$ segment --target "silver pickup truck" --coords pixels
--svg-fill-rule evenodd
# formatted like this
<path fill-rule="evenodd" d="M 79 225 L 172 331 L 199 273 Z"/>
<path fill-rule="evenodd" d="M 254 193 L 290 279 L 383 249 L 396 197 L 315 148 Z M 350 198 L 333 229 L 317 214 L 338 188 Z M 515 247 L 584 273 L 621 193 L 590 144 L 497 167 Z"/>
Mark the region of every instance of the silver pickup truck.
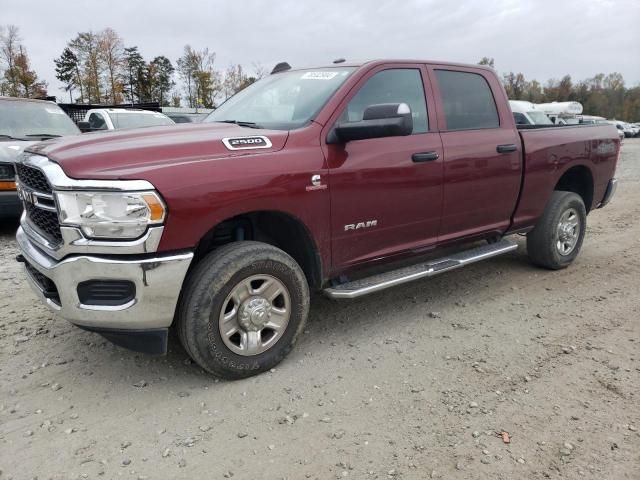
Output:
<path fill-rule="evenodd" d="M 49 101 L 7 97 L 0 97 L 0 217 L 17 217 L 22 210 L 22 205 L 18 198 L 16 187 L 13 163 L 26 147 L 43 140 L 64 136 L 80 134 L 80 130 L 61 108 L 54 103 Z"/>

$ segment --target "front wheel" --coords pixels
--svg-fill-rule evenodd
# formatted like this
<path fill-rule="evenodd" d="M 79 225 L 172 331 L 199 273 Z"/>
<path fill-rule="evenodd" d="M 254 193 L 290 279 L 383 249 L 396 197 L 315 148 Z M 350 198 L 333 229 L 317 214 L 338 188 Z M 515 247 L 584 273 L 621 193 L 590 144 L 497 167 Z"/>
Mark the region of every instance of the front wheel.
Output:
<path fill-rule="evenodd" d="M 234 243 L 222 247 L 209 254 L 196 266 L 186 283 L 177 319 L 178 332 L 182 345 L 193 360 L 210 373 L 226 379 L 236 379 L 248 377 L 268 370 L 278 364 L 291 350 L 306 321 L 309 308 L 309 290 L 304 274 L 295 260 L 281 250 L 268 244 L 247 241 Z"/>
<path fill-rule="evenodd" d="M 534 228 L 527 236 L 527 249 L 529 257 L 534 264 L 546 268 L 555 270 L 565 268 L 572 263 L 577 256 L 583 243 L 586 229 L 586 209 L 582 198 L 573 192 L 559 191 L 554 191 L 548 203 L 542 216 Z"/>

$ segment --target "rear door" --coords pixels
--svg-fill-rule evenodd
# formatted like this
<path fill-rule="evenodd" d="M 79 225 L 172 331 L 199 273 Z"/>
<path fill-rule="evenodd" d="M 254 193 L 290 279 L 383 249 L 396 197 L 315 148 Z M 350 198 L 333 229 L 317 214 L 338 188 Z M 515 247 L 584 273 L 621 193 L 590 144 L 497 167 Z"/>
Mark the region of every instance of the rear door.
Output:
<path fill-rule="evenodd" d="M 444 242 L 451 239 L 493 232 L 501 232 L 507 229 L 519 195 L 522 169 L 520 141 L 506 96 L 495 75 L 486 70 L 442 65 L 429 65 L 429 74 L 432 80 L 444 153 L 443 210 L 439 241 Z"/>
<path fill-rule="evenodd" d="M 325 145 L 330 175 L 332 242 L 332 260 L 335 269 L 340 270 L 352 265 L 436 243 L 440 217 L 442 189 L 442 148 L 439 135 L 435 127 L 435 112 L 425 66 L 409 64 L 380 65 L 364 75 L 342 102 L 327 125 L 324 135 L 338 122 L 358 121 L 367 107 L 374 104 L 393 103 L 407 103 L 412 110 L 414 127 L 413 135 L 360 140 L 339 144 Z"/>

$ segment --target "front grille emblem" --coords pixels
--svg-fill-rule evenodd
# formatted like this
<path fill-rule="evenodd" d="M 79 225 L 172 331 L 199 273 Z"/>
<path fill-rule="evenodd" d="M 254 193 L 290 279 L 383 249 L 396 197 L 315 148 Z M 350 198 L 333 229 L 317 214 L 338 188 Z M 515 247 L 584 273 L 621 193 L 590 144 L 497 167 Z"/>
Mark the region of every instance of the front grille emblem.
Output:
<path fill-rule="evenodd" d="M 33 205 L 37 204 L 36 203 L 35 198 L 33 192 L 29 190 L 24 188 L 23 188 L 18 182 L 16 186 L 19 199 L 20 199 L 24 202 Z"/>

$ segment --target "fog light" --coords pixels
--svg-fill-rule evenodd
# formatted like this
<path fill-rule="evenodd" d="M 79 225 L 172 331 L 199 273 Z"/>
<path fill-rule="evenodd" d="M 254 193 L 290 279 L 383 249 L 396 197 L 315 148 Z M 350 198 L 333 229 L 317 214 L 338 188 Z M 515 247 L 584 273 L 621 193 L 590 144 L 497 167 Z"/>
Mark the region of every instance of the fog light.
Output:
<path fill-rule="evenodd" d="M 120 306 L 128 303 L 135 299 L 136 289 L 134 283 L 130 281 L 118 280 L 90 280 L 78 284 L 77 291 L 80 303 L 84 305 L 101 306 Z"/>

